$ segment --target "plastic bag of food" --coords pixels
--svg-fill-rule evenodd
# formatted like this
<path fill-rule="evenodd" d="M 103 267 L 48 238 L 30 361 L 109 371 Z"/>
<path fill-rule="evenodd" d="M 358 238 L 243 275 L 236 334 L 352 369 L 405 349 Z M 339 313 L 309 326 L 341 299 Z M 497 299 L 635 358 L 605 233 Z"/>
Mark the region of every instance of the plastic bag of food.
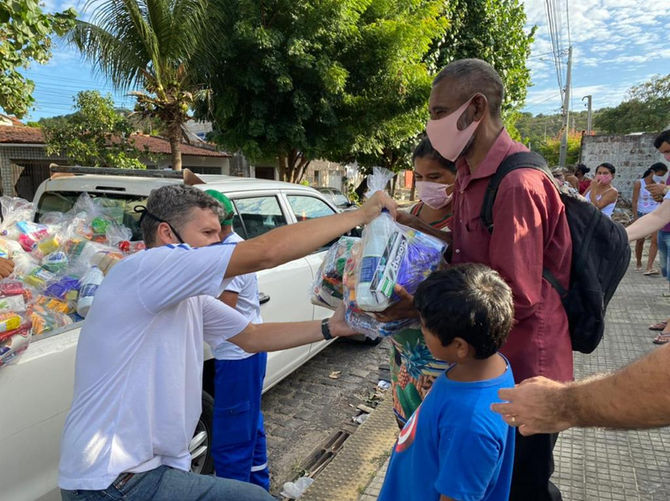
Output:
<path fill-rule="evenodd" d="M 0 199 L 0 209 L 2 212 L 2 222 L 0 222 L 0 235 L 6 236 L 13 240 L 18 240 L 20 232 L 15 223 L 29 221 L 32 219 L 33 204 L 21 198 L 2 196 Z"/>
<path fill-rule="evenodd" d="M 393 292 L 396 284 L 401 285 L 411 293 L 415 291 L 418 284 L 440 265 L 446 245 L 438 239 L 397 223 L 386 211 L 372 221 L 363 229 L 361 255 L 355 282 L 356 303 L 361 310 L 374 312 L 383 311 L 398 299 Z M 388 172 L 378 168 L 368 179 L 368 185 L 371 189 L 369 195 L 376 191 L 388 181 Z"/>
<path fill-rule="evenodd" d="M 32 323 L 32 335 L 39 335 L 62 327 L 73 323 L 73 319 L 71 317 L 64 313 L 50 309 L 50 307 L 45 304 L 34 303 L 31 308 L 31 312 L 30 319 Z"/>
<path fill-rule="evenodd" d="M 351 255 L 351 249 L 361 238 L 355 237 L 343 236 L 329 248 L 317 272 L 315 280 L 312 287 L 311 300 L 313 304 L 335 310 L 343 300 L 343 277 L 345 266 Z"/>
<path fill-rule="evenodd" d="M 350 252 L 350 256 L 345 266 L 343 277 L 343 287 L 344 299 L 346 307 L 345 312 L 345 320 L 350 327 L 372 339 L 388 336 L 415 323 L 414 319 L 399 320 L 388 322 L 380 322 L 374 316 L 374 314 L 363 311 L 359 307 L 356 300 L 356 278 L 361 257 L 362 248 L 362 244 L 359 240 L 352 248 Z"/>
<path fill-rule="evenodd" d="M 16 361 L 18 356 L 24 351 L 25 351 L 31 341 L 32 335 L 30 323 L 26 323 L 14 331 L 9 332 L 4 335 L 0 335 L 0 368 Z"/>
<path fill-rule="evenodd" d="M 112 222 L 106 228 L 106 239 L 109 245 L 121 251 L 126 253 L 130 251 L 130 241 L 132 238 L 132 232 L 128 227 Z"/>

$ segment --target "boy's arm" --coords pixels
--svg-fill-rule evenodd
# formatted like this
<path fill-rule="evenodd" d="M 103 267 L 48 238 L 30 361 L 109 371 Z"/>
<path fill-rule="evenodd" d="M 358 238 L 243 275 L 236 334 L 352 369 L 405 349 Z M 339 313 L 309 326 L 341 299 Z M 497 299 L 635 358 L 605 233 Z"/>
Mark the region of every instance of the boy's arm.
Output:
<path fill-rule="evenodd" d="M 350 211 L 312 220 L 288 225 L 275 229 L 260 236 L 238 243 L 227 266 L 225 277 L 240 275 L 274 267 L 279 265 L 305 256 L 325 245 L 357 226 L 368 223 L 380 214 L 385 207 L 395 218 L 397 204 L 384 192 L 376 192 L 361 208 L 355 211 Z"/>

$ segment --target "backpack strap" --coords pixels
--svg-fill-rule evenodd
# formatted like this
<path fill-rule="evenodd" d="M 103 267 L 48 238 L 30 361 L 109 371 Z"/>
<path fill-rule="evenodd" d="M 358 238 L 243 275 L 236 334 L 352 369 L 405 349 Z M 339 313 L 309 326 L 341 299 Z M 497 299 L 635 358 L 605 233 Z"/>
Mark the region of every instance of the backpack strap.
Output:
<path fill-rule="evenodd" d="M 493 231 L 493 215 L 492 217 L 493 205 L 502 179 L 510 172 L 522 168 L 530 168 L 544 172 L 551 181 L 556 185 L 552 174 L 548 168 L 546 162 L 542 156 L 534 152 L 519 152 L 508 156 L 502 162 L 489 182 L 484 198 L 480 214 L 481 221 L 491 234 Z"/>
<path fill-rule="evenodd" d="M 512 154 L 504 159 L 489 182 L 484 198 L 480 214 L 480 217 L 484 225 L 491 234 L 493 231 L 493 205 L 502 179 L 510 172 L 522 168 L 530 168 L 543 172 L 551 181 L 558 190 L 558 186 L 543 157 L 537 153 L 526 151 Z M 542 276 L 551 284 L 558 293 L 561 298 L 566 296 L 567 292 L 550 271 L 543 267 Z"/>

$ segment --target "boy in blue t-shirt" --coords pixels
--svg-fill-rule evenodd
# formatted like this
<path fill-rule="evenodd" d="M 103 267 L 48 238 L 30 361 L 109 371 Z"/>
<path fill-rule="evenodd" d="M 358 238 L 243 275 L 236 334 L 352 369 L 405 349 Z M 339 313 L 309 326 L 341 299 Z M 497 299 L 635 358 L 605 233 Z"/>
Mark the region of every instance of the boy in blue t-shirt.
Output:
<path fill-rule="evenodd" d="M 509 497 L 514 455 L 514 430 L 490 409 L 491 404 L 500 401 L 497 395 L 498 389 L 515 386 L 508 360 L 496 352 L 505 341 L 513 323 L 512 291 L 497 272 L 483 265 L 466 264 L 431 274 L 419 287 L 414 298 L 414 304 L 420 314 L 422 330 L 427 345 L 434 357 L 455 364 L 436 379 L 429 393 L 402 430 L 393 451 L 379 500 L 413 500 L 504 501 Z"/>

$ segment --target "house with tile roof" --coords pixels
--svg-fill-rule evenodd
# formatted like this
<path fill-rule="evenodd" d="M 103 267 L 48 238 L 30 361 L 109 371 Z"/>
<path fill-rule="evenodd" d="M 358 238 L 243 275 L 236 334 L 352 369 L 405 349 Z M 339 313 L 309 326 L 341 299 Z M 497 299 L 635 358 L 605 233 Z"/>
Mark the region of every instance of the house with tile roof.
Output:
<path fill-rule="evenodd" d="M 49 164 L 54 163 L 64 165 L 73 163 L 65 157 L 46 154 L 46 144 L 41 128 L 27 126 L 14 117 L 0 114 L 0 185 L 3 195 L 16 196 L 31 200 L 39 184 L 49 177 Z M 183 168 L 187 168 L 196 173 L 207 174 L 231 174 L 230 154 L 216 150 L 213 146 L 203 141 L 182 144 L 182 156 Z M 141 151 L 150 153 L 143 161 L 151 169 L 171 169 L 170 146 L 169 141 L 161 137 L 137 133 L 131 136 L 130 141 Z"/>

